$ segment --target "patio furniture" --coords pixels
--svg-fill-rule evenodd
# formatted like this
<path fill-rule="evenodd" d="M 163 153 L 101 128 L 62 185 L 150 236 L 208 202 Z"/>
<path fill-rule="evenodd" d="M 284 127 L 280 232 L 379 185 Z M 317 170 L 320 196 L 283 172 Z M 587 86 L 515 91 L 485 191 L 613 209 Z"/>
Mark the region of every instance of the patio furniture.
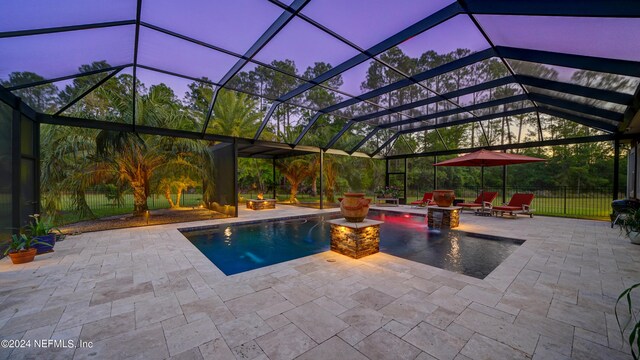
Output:
<path fill-rule="evenodd" d="M 497 192 L 490 192 L 482 191 L 474 201 L 469 203 L 462 202 L 456 205 L 459 206 L 463 208 L 463 209 L 467 209 L 472 210 L 477 213 L 490 213 L 492 208 L 492 204 L 498 194 Z"/>
<path fill-rule="evenodd" d="M 413 201 L 409 204 L 413 207 L 417 207 L 428 206 L 434 204 L 433 199 L 433 193 L 429 192 L 425 192 L 423 196 L 422 200 Z"/>
<path fill-rule="evenodd" d="M 498 212 L 502 216 L 506 212 L 515 217 L 517 217 L 517 214 L 522 214 L 529 215 L 532 219 L 534 210 L 530 208 L 533 198 L 534 200 L 534 194 L 522 193 L 515 193 L 512 197 L 508 204 L 504 204 L 503 206 L 493 206 L 491 211 L 495 216 Z"/>
<path fill-rule="evenodd" d="M 629 199 L 621 199 L 612 201 L 611 206 L 613 211 L 611 224 L 611 229 L 617 224 L 624 221 L 627 216 L 632 210 L 636 210 L 640 209 L 640 200 L 631 198 Z"/>
<path fill-rule="evenodd" d="M 546 161 L 545 159 L 538 158 L 516 154 L 501 152 L 496 152 L 483 149 L 451 159 L 434 164 L 432 166 L 477 166 L 481 167 L 481 188 L 484 189 L 484 168 L 490 166 L 503 166 L 517 164 Z"/>

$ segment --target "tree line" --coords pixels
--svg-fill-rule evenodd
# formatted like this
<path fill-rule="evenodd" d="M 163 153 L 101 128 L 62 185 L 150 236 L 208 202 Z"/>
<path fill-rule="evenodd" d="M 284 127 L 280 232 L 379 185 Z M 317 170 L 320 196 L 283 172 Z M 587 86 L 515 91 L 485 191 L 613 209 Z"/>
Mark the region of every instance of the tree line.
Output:
<path fill-rule="evenodd" d="M 166 194 L 170 203 L 177 204 L 170 196 L 182 189 L 198 186 L 205 192 L 213 190 L 210 143 L 205 141 L 54 126 L 42 126 L 42 168 L 43 194 L 48 208 L 56 209 L 56 192 L 72 192 L 77 212 L 90 215 L 91 211 L 84 200 L 85 192 L 99 184 L 112 184 L 119 193 L 130 191 L 134 194 L 136 215 L 147 210 L 146 199 L 152 192 Z M 214 91 L 209 79 L 203 78 L 188 85 L 188 91 L 181 96 L 175 93 L 170 84 L 159 83 L 148 87 L 139 80 L 134 84 L 132 75 L 123 73 L 112 77 L 65 111 L 62 115 L 118 122 L 130 122 L 135 115 L 136 124 L 179 130 L 200 131 Z M 299 86 L 300 80 L 283 72 L 309 80 L 332 68 L 331 64 L 318 62 L 303 71 L 298 70 L 293 60 L 274 60 L 270 65 L 282 72 L 261 66 L 239 73 L 218 95 L 207 132 L 245 138 L 253 138 L 272 100 Z M 586 136 L 600 133 L 593 129 L 551 116 L 543 116 L 539 124 L 534 113 L 404 134 L 382 151 L 381 155 L 389 155 L 514 143 L 538 140 L 541 134 L 546 139 Z M 353 117 L 407 104 L 509 75 L 508 69 L 497 59 L 489 59 L 425 80 L 421 86 L 414 84 L 320 117 L 300 143 L 323 147 Z M 515 168 L 512 172 L 519 183 L 541 187 L 558 185 L 611 186 L 612 149 L 608 143 L 594 143 L 541 149 L 523 150 L 519 152 L 551 159 L 543 165 Z M 339 75 L 277 107 L 261 139 L 291 143 L 300 133 L 309 119 L 316 111 L 350 98 L 339 90 L 344 81 Z M 352 126 L 334 146 L 349 151 L 377 126 L 422 115 L 427 115 L 523 93 L 521 86 L 510 84 L 377 117 Z M 469 50 L 461 49 L 445 54 L 428 51 L 414 59 L 396 47 L 379 56 L 382 62 L 371 61 L 360 87 L 363 93 L 403 79 L 401 74 L 381 63 L 387 63 L 405 74 L 413 75 L 469 55 Z M 361 158 L 329 157 L 324 172 L 332 174 L 324 179 L 329 194 L 352 189 L 372 189 L 384 180 L 384 162 Z M 28 104 L 40 112 L 53 113 L 73 100 L 104 77 L 106 73 L 74 78 L 62 88 L 48 84 L 14 91 Z M 298 191 L 317 193 L 317 158 L 279 160 L 279 183 L 286 183 L 293 202 Z M 381 130 L 361 147 L 360 151 L 372 153 L 397 131 L 531 106 L 525 101 L 492 108 L 460 113 Z M 626 92 L 635 85 L 629 78 L 578 70 L 571 75 L 571 83 Z M 241 160 L 240 184 L 244 189 L 255 188 L 266 189 L 271 178 L 270 164 L 252 159 Z M 514 71 L 553 80 L 561 77 L 558 69 L 537 64 L 513 62 Z M 477 183 L 476 169 L 463 169 L 440 173 L 459 187 Z M 30 72 L 13 72 L 1 84 L 7 87 L 44 80 L 43 76 Z M 426 165 L 410 167 L 410 178 L 422 182 L 429 170 Z M 79 73 L 108 68 L 110 64 L 100 61 L 79 67 Z M 601 106 L 596 100 L 572 97 L 571 100 Z M 132 103 L 134 87 L 136 94 L 136 111 L 134 115 Z"/>

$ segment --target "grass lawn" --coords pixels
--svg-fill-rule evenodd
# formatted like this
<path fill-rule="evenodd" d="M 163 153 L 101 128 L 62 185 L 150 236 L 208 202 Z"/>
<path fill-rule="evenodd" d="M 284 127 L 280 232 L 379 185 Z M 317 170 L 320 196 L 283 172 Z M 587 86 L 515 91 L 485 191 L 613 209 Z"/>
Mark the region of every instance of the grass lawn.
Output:
<path fill-rule="evenodd" d="M 609 215 L 611 212 L 611 199 L 604 195 L 596 197 L 566 198 L 566 208 L 564 197 L 543 197 L 539 196 L 534 199 L 532 205 L 536 215 L 591 219 L 609 221 Z M 297 197 L 301 203 L 319 203 L 319 196 L 314 197 L 309 195 L 299 194 Z M 277 194 L 278 202 L 287 202 L 290 197 L 286 194 Z M 502 204 L 502 197 L 495 200 L 493 204 Z M 409 201 L 419 200 L 409 197 Z M 338 197 L 342 195 L 336 195 L 336 203 Z M 369 198 L 373 201 L 373 197 L 367 196 Z"/>
<path fill-rule="evenodd" d="M 119 215 L 125 215 L 133 212 L 133 194 L 124 194 L 122 201 L 119 205 L 113 201 L 108 199 L 104 194 L 86 194 L 86 201 L 96 218 L 101 218 Z M 72 223 L 82 220 L 86 220 L 86 218 L 81 218 L 70 212 L 73 208 L 71 196 L 63 195 L 61 199 L 63 215 L 59 223 L 64 224 Z M 162 209 L 166 209 L 170 207 L 169 203 L 164 196 L 156 195 L 148 198 L 147 202 L 150 210 Z M 180 206 L 189 207 L 200 206 L 202 199 L 202 194 L 190 194 L 186 193 L 182 198 Z M 175 202 L 175 195 L 172 197 Z"/>
<path fill-rule="evenodd" d="M 607 198 L 567 198 L 565 203 L 565 198 L 547 198 L 539 197 L 534 199 L 532 206 L 536 211 L 535 213 L 540 215 L 561 216 L 576 218 L 581 218 L 603 220 L 610 220 L 609 215 L 611 212 L 611 199 Z"/>
<path fill-rule="evenodd" d="M 606 196 L 574 198 L 552 197 L 543 197 L 539 196 L 534 199 L 533 206 L 537 215 L 555 216 L 604 220 L 609 220 L 611 200 Z M 130 214 L 133 210 L 133 194 L 125 194 L 119 206 L 102 194 L 86 194 L 87 204 L 97 218 Z M 62 196 L 62 205 L 63 215 L 60 224 L 66 224 L 83 220 L 71 213 L 72 205 L 70 196 Z M 169 204 L 165 197 L 160 195 L 154 195 L 147 200 L 150 210 L 169 208 Z M 185 194 L 180 206 L 191 207 L 200 205 L 202 200 L 202 194 Z M 300 193 L 297 197 L 302 204 L 319 204 L 319 196 L 312 196 Z M 288 194 L 277 194 L 278 202 L 287 202 L 289 198 Z M 242 202 L 256 194 L 240 194 Z M 499 198 L 495 202 L 495 204 L 501 203 L 503 199 Z M 336 194 L 336 200 L 342 194 Z M 408 199 L 414 201 L 413 196 Z M 268 193 L 265 197 L 271 197 Z"/>

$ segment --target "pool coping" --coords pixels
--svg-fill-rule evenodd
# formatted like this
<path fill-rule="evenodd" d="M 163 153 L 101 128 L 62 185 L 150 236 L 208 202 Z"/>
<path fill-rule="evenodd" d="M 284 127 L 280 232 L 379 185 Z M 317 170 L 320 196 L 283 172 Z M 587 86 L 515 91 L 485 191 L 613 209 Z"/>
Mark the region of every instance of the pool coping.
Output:
<path fill-rule="evenodd" d="M 221 224 L 217 224 L 197 226 L 191 227 L 177 228 L 181 233 L 186 232 L 205 231 L 203 230 L 219 229 L 220 227 L 231 226 L 239 226 L 257 224 L 263 223 L 276 222 L 286 220 L 293 220 L 303 218 L 322 216 L 322 215 L 339 213 L 339 211 L 335 212 L 328 211 L 321 214 L 310 214 L 296 215 L 281 217 L 252 220 L 229 222 Z"/>

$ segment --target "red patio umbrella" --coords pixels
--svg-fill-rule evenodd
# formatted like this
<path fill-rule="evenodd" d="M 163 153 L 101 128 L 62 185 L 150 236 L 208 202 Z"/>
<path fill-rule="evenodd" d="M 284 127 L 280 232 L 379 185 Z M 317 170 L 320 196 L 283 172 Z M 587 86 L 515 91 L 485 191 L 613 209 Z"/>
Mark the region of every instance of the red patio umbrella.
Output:
<path fill-rule="evenodd" d="M 544 159 L 515 154 L 489 151 L 490 150 L 481 149 L 481 150 L 434 164 L 434 166 L 481 166 L 481 188 L 484 189 L 484 167 L 491 166 L 499 166 L 535 162 L 546 161 Z"/>

